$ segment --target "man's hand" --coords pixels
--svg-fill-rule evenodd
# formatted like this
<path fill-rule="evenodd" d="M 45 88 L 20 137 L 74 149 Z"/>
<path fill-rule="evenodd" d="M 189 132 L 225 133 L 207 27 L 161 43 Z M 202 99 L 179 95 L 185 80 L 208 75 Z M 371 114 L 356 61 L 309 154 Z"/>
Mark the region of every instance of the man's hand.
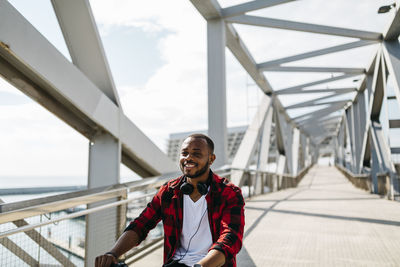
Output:
<path fill-rule="evenodd" d="M 200 261 L 197 263 L 201 265 L 199 266 L 206 267 L 216 267 L 223 266 L 225 262 L 225 255 L 220 251 L 216 250 L 212 249 L 214 250 L 210 250 L 206 256 Z"/>
<path fill-rule="evenodd" d="M 108 267 L 113 263 L 117 264 L 118 262 L 117 256 L 119 257 L 133 247 L 137 245 L 139 241 L 139 237 L 136 232 L 132 231 L 128 231 L 124 232 L 117 241 L 114 246 L 110 251 L 110 253 L 106 253 L 95 258 L 95 267 Z"/>
<path fill-rule="evenodd" d="M 95 260 L 95 267 L 108 267 L 113 263 L 117 264 L 118 262 L 116 258 L 111 254 L 105 254 L 103 255 L 97 256 Z"/>

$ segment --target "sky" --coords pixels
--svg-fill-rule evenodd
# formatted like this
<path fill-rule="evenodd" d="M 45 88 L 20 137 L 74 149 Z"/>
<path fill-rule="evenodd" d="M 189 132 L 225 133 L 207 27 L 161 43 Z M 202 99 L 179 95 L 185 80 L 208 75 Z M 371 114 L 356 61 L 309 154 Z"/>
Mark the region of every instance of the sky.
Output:
<path fill-rule="evenodd" d="M 140 1 L 124 0 L 91 0 L 90 2 L 124 112 L 155 144 L 165 151 L 167 139 L 170 133 L 207 129 L 207 101 L 206 22 L 191 3 L 186 0 L 157 1 L 153 0 Z M 88 140 L 0 78 L 0 176 L 87 176 Z M 394 2 L 385 0 L 333 1 L 303 0 L 249 13 L 254 15 L 364 30 L 382 32 L 393 16 L 393 10 L 386 14 L 377 15 L 376 11 L 380 6 Z M 277 58 L 349 42 L 356 39 L 247 26 L 234 25 L 238 32 L 258 63 Z M 228 126 L 238 126 L 248 124 L 256 110 L 262 94 L 227 48 L 226 57 Z M 70 58 L 50 2 L 46 0 L 10 0 L 11 4 L 33 24 L 66 58 Z M 292 65 L 366 67 L 377 47 L 373 45 L 365 47 L 288 64 Z M 336 74 L 265 73 L 267 79 L 276 90 L 318 79 L 326 78 Z M 337 83 L 327 84 L 322 87 L 357 85 L 351 78 Z M 299 102 L 299 97 L 286 97 L 281 99 L 284 106 Z M 223 8 L 245 1 L 219 1 Z M 120 174 L 124 177 L 133 176 L 129 170 L 122 166 Z M 302 114 L 306 110 L 289 111 L 289 115 Z M 303 96 L 303 101 L 309 96 Z"/>

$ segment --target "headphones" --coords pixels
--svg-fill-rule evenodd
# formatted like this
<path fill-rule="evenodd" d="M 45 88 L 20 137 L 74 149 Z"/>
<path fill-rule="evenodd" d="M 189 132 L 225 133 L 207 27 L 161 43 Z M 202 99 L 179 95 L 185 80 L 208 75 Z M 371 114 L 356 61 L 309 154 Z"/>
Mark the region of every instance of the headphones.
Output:
<path fill-rule="evenodd" d="M 194 190 L 194 186 L 191 184 L 187 182 L 187 179 L 185 175 L 185 180 L 180 187 L 180 189 L 184 195 L 190 195 Z M 208 192 L 208 183 L 198 182 L 197 184 L 197 188 L 198 192 L 202 195 L 206 195 Z"/>

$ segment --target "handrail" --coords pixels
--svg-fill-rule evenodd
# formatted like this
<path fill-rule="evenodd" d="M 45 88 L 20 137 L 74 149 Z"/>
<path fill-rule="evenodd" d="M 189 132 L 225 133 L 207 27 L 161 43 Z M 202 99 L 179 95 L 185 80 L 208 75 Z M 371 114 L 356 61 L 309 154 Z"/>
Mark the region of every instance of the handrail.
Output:
<path fill-rule="evenodd" d="M 177 173 L 170 173 L 152 178 L 147 178 L 144 180 L 131 182 L 109 186 L 102 187 L 62 194 L 56 196 L 39 198 L 34 201 L 23 201 L 9 204 L 5 203 L 0 205 L 0 224 L 28 217 L 44 214 L 69 208 L 101 201 L 115 197 L 122 196 L 127 189 L 130 192 L 152 189 L 160 186 L 171 178 L 172 175 Z"/>
<path fill-rule="evenodd" d="M 154 193 L 149 193 L 147 194 L 118 201 L 93 208 L 86 209 L 86 210 L 75 212 L 67 215 L 56 217 L 58 218 L 51 219 L 47 221 L 39 223 L 35 223 L 19 227 L 18 228 L 2 232 L 0 232 L 0 239 L 8 236 L 22 232 L 24 232 L 43 226 L 50 224 L 52 224 L 63 220 L 75 218 L 95 212 L 109 208 L 117 206 L 131 202 L 134 200 L 154 195 Z"/>
<path fill-rule="evenodd" d="M 273 175 L 281 175 L 290 178 L 296 178 L 304 172 L 308 170 L 312 165 L 305 167 L 299 171 L 297 175 L 293 175 L 285 173 L 279 174 L 274 172 L 257 170 L 255 169 L 245 168 L 241 168 L 233 167 L 229 169 L 231 170 L 235 170 L 242 171 L 250 173 L 257 173 Z"/>
<path fill-rule="evenodd" d="M 352 177 L 357 178 L 369 178 L 370 176 L 370 174 L 356 174 L 352 172 L 346 168 L 342 166 L 339 164 L 335 164 L 336 167 L 340 170 L 346 173 Z"/>

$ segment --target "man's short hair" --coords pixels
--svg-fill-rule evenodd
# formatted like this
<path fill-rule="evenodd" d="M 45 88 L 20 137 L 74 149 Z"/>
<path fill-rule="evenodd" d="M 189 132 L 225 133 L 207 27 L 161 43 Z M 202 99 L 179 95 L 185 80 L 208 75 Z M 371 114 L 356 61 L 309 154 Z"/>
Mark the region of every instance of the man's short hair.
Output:
<path fill-rule="evenodd" d="M 209 149 L 212 155 L 214 152 L 214 143 L 211 139 L 211 138 L 204 134 L 196 133 L 194 134 L 192 134 L 188 136 L 188 137 L 204 139 L 207 143 Z"/>

